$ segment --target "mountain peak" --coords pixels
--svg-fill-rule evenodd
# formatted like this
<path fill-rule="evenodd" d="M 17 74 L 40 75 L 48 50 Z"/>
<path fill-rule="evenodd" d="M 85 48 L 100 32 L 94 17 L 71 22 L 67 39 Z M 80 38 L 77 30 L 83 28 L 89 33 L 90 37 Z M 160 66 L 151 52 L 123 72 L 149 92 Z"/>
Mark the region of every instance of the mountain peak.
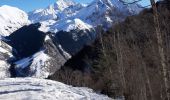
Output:
<path fill-rule="evenodd" d="M 93 3 L 94 5 L 94 3 L 97 4 L 95 3 L 100 4 L 104 4 L 111 7 L 116 6 L 120 7 L 125 5 L 122 4 L 124 3 L 122 3 L 118 0 L 94 0 Z"/>
<path fill-rule="evenodd" d="M 66 8 L 72 5 L 76 5 L 74 4 L 76 3 L 71 0 L 57 0 L 55 4 L 54 5 L 54 9 L 57 10 L 61 10 L 62 11 Z"/>
<path fill-rule="evenodd" d="M 3 9 L 5 13 L 7 10 L 9 11 L 13 10 L 11 11 L 16 10 L 20 10 L 21 12 L 21 10 L 15 7 L 14 7 L 8 5 L 4 5 L 0 6 L 0 8 L 1 12 Z"/>

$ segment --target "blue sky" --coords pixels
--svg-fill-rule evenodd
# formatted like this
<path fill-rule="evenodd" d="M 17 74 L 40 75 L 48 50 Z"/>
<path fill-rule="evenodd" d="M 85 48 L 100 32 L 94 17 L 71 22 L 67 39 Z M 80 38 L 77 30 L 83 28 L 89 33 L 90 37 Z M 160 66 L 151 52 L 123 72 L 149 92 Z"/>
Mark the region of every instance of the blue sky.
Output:
<path fill-rule="evenodd" d="M 27 12 L 31 11 L 35 9 L 42 8 L 44 8 L 51 4 L 55 2 L 57 0 L 0 0 L 0 6 L 4 5 L 8 5 L 12 6 L 17 7 Z M 93 0 L 74 0 L 75 2 L 88 3 L 89 3 Z"/>
<path fill-rule="evenodd" d="M 57 0 L 0 0 L 0 6 L 4 5 L 8 5 L 12 6 L 17 7 L 27 12 L 40 8 L 44 8 L 51 4 L 55 2 Z M 73 0 L 76 2 L 85 3 L 89 3 L 93 0 Z M 142 4 L 144 5 L 148 5 L 148 1 L 150 0 L 143 0 Z"/>

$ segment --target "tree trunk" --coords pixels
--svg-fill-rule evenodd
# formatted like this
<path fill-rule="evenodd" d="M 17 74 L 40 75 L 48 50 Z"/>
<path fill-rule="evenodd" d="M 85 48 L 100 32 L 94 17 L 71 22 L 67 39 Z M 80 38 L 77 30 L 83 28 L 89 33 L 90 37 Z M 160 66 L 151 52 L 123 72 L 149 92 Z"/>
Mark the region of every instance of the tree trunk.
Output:
<path fill-rule="evenodd" d="M 163 43 L 162 36 L 160 28 L 159 20 L 158 15 L 158 13 L 155 1 L 154 0 L 150 0 L 152 6 L 154 19 L 155 28 L 156 36 L 157 36 L 158 48 L 160 57 L 161 63 L 163 74 L 163 78 L 165 86 L 166 91 L 164 92 L 166 92 L 167 100 L 170 100 L 170 96 L 168 92 L 169 88 L 168 81 L 168 71 L 167 73 L 168 70 L 167 69 L 165 56 L 164 51 Z"/>

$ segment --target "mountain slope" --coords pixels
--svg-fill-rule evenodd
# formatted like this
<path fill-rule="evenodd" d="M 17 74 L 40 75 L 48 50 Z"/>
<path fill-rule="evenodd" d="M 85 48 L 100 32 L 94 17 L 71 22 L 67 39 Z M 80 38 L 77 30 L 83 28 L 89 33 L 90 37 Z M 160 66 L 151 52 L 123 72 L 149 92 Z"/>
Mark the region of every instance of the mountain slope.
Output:
<path fill-rule="evenodd" d="M 109 28 L 112 24 L 116 23 L 116 22 L 124 20 L 127 16 L 133 15 L 138 13 L 142 10 L 141 9 L 137 4 L 125 5 L 121 2 L 118 0 L 94 0 L 93 2 L 86 7 L 80 10 L 75 17 L 77 17 L 86 22 L 94 26 L 101 25 L 105 28 Z"/>
<path fill-rule="evenodd" d="M 118 0 L 95 0 L 87 6 L 83 6 L 82 4 L 74 3 L 70 3 L 71 1 L 62 0 L 58 0 L 57 2 L 44 9 L 39 10 L 38 9 L 39 13 L 35 13 L 38 11 L 29 12 L 29 18 L 33 23 L 40 22 L 41 26 L 40 26 L 39 30 L 45 32 L 49 32 L 49 31 L 55 34 L 57 39 L 59 38 L 59 43 L 63 46 L 65 50 L 71 54 L 74 54 L 78 52 L 84 45 L 89 43 L 93 41 L 95 39 L 96 35 L 95 29 L 98 25 L 102 25 L 105 29 L 108 29 L 111 25 L 120 21 L 122 21 L 128 16 L 133 15 L 139 13 L 140 10 L 141 12 L 141 8 L 136 4 L 129 5 L 125 5 L 121 2 Z M 52 15 L 56 16 L 55 18 L 53 17 L 48 18 L 48 15 L 51 16 L 51 13 L 44 13 L 44 11 L 53 11 Z M 62 33 L 64 34 L 64 32 L 66 36 L 63 36 Z M 68 39 L 69 36 L 69 41 Z"/>
<path fill-rule="evenodd" d="M 14 69 L 14 75 L 13 77 L 17 76 L 18 77 L 31 77 L 46 78 L 50 75 L 57 71 L 71 56 L 62 48 L 62 44 L 61 46 L 54 38 L 56 38 L 49 33 L 45 33 L 38 30 L 40 24 L 30 24 L 32 25 L 25 26 L 16 31 L 6 38 L 6 39 L 11 40 L 6 42 L 9 44 L 13 49 L 14 47 L 16 52 L 13 52 L 16 58 L 15 60 L 11 62 L 11 64 Z"/>
<path fill-rule="evenodd" d="M 57 47 L 52 41 L 50 37 L 48 40 L 46 40 L 45 39 L 44 46 L 42 46 L 43 49 L 34 54 L 33 55 L 26 58 L 20 59 L 20 60 L 15 62 L 15 70 L 17 75 L 15 76 L 24 77 L 31 77 L 42 78 L 46 78 L 50 75 L 54 74 L 57 70 L 61 68 L 66 61 L 70 58 L 72 57 L 66 52 L 62 49 L 61 45 L 57 45 Z M 47 39 L 47 36 L 46 37 Z"/>
<path fill-rule="evenodd" d="M 29 23 L 27 14 L 23 11 L 17 8 L 5 5 L 3 6 L 1 6 L 0 9 L 0 35 L 7 36 L 18 29 L 25 25 L 28 25 Z"/>
<path fill-rule="evenodd" d="M 84 45 L 91 43 L 95 39 L 96 35 L 95 28 L 98 25 L 103 25 L 104 29 L 110 27 L 114 22 L 121 21 L 127 16 L 132 15 L 138 13 L 141 9 L 136 5 L 124 5 L 118 0 L 95 0 L 87 6 L 73 2 L 70 0 L 59 0 L 55 2 L 55 3 L 44 9 L 40 9 L 29 13 L 28 15 L 24 12 L 16 8 L 8 6 L 4 6 L 0 7 L 0 20 L 3 24 L 0 27 L 0 34 L 7 36 L 8 40 L 6 45 L 12 46 L 10 53 L 16 57 L 15 63 L 9 64 L 8 60 L 10 57 L 7 59 L 3 59 L 3 63 L 5 61 L 4 66 L 8 66 L 6 70 L 12 65 L 14 64 L 17 76 L 28 76 L 45 78 L 52 74 L 57 70 L 70 58 L 70 54 L 73 55 L 80 51 Z M 23 26 L 29 24 L 28 17 L 32 24 L 28 26 Z M 40 58 L 45 55 L 47 59 Z M 8 48 L 4 48 L 2 49 L 8 50 Z M 33 23 L 40 23 L 41 24 L 35 24 Z"/>
<path fill-rule="evenodd" d="M 82 88 L 69 86 L 59 82 L 47 80 L 42 79 L 26 78 L 13 78 L 15 79 L 6 78 L 8 79 L 0 80 L 0 99 L 3 100 L 26 100 L 24 99 L 31 100 L 113 100 L 104 95 L 100 95 L 95 93 L 90 89 L 86 88 Z"/>

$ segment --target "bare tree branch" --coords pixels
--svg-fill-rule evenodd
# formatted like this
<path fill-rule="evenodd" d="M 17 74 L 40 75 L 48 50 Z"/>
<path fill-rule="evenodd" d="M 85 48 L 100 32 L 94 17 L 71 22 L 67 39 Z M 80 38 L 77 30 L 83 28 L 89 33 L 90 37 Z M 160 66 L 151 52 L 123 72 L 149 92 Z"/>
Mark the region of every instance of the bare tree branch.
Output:
<path fill-rule="evenodd" d="M 120 3 L 121 1 L 124 5 L 133 4 L 141 1 L 143 0 L 136 0 L 131 2 L 127 2 L 124 0 L 120 0 Z"/>
<path fill-rule="evenodd" d="M 136 0 L 131 2 L 127 2 L 124 0 L 120 0 L 120 3 L 121 1 L 124 5 L 128 5 L 137 3 L 143 0 Z M 150 5 L 144 6 L 140 5 L 136 5 L 140 8 L 147 8 L 152 6 Z"/>

